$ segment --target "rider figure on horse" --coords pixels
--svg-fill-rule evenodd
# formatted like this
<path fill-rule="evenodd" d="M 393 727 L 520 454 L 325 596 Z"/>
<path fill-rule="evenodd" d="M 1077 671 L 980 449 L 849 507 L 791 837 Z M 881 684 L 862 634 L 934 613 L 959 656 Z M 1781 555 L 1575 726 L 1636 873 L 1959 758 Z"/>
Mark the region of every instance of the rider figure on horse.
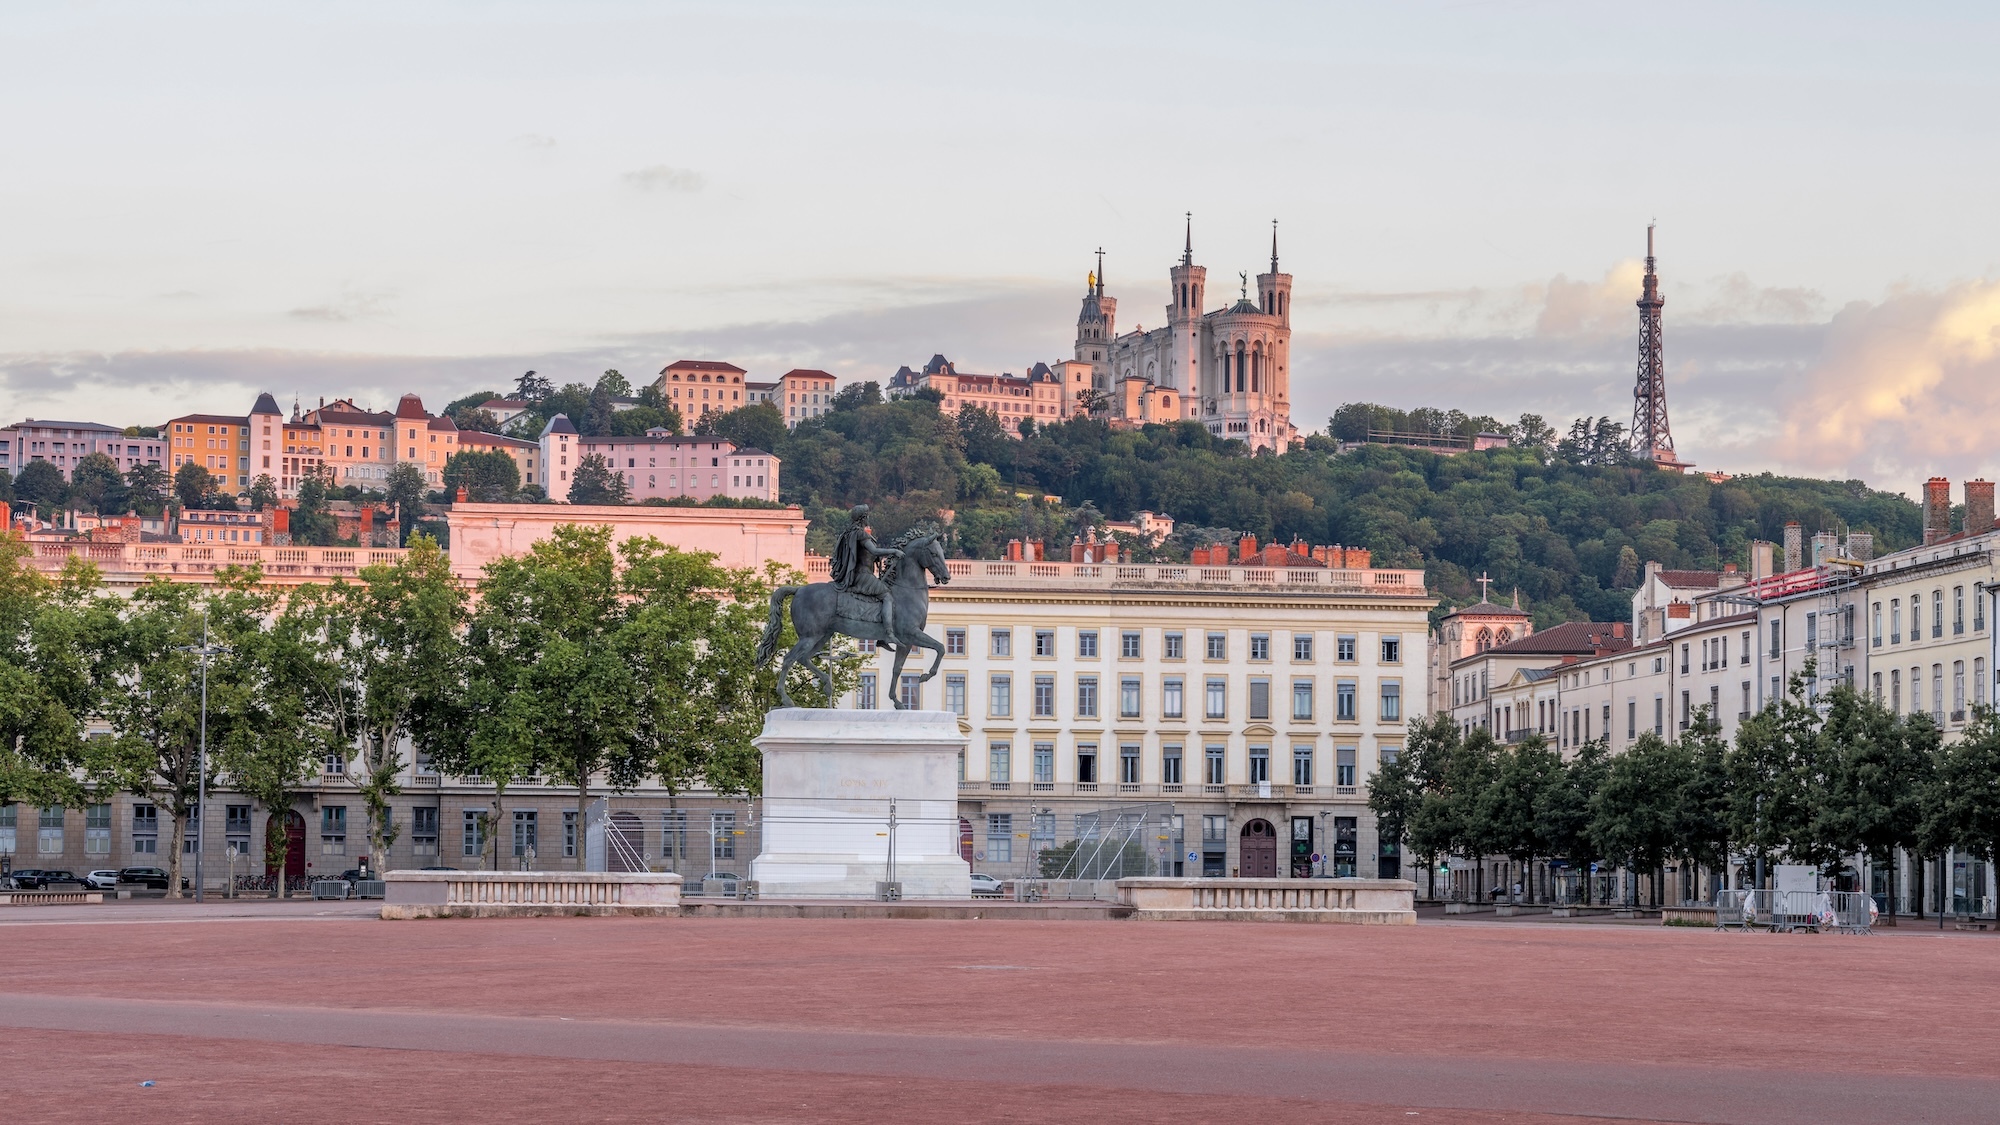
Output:
<path fill-rule="evenodd" d="M 830 560 L 830 579 L 840 590 L 874 602 L 880 606 L 884 636 L 889 639 L 880 643 L 895 652 L 894 640 L 897 636 L 893 604 L 889 587 L 877 573 L 877 561 L 883 559 L 901 559 L 902 550 L 877 545 L 865 524 L 870 509 L 864 504 L 857 504 L 850 512 L 850 525 L 840 536 Z"/>

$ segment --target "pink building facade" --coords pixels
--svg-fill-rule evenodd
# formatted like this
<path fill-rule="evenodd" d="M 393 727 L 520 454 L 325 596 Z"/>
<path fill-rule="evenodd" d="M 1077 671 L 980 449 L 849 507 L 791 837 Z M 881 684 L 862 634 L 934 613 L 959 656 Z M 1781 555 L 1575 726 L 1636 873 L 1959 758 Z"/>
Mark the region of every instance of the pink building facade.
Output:
<path fill-rule="evenodd" d="M 657 428 L 643 437 L 577 437 L 581 456 L 600 455 L 624 477 L 632 500 L 687 497 L 699 501 L 718 496 L 740 499 L 778 500 L 780 460 L 769 452 L 754 448 L 739 448 L 731 441 L 711 436 L 675 436 Z"/>
<path fill-rule="evenodd" d="M 476 582 L 486 564 L 498 558 L 522 555 L 536 542 L 551 537 L 560 525 L 610 526 L 615 544 L 636 537 L 650 536 L 678 549 L 713 553 L 722 567 L 763 569 L 766 562 L 775 562 L 802 572 L 806 570 L 805 540 L 807 521 L 799 509 L 729 509 L 623 505 L 614 506 L 456 503 L 446 511 L 453 573 L 462 579 Z"/>

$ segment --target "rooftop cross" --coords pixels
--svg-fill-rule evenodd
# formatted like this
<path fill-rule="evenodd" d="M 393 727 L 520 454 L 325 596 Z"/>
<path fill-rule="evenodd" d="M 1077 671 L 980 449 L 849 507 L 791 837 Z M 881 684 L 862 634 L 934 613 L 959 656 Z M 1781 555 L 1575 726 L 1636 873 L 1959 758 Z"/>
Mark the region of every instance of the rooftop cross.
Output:
<path fill-rule="evenodd" d="M 1476 581 L 1482 585 L 1482 593 L 1481 602 L 1485 603 L 1489 601 L 1490 586 L 1492 580 L 1483 572 L 1481 576 Z"/>

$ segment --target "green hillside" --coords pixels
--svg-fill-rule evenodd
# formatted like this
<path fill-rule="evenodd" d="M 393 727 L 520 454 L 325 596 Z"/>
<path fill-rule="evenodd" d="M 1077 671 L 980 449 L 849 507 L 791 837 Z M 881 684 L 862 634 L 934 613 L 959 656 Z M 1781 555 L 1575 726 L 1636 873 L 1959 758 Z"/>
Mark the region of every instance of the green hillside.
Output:
<path fill-rule="evenodd" d="M 877 530 L 888 532 L 953 508 L 955 548 L 965 555 L 997 557 L 1010 537 L 1040 536 L 1063 548 L 1080 523 L 1147 510 L 1173 515 L 1180 527 L 1158 557 L 1183 558 L 1188 547 L 1249 532 L 1260 539 L 1369 547 L 1378 565 L 1424 566 L 1432 588 L 1454 603 L 1477 598 L 1476 576 L 1490 573 L 1497 595 L 1519 594 L 1539 622 L 1628 616 L 1629 592 L 1648 559 L 1681 569 L 1745 564 L 1751 539 L 1780 540 L 1785 522 L 1796 519 L 1805 529 L 1872 531 L 1879 552 L 1910 546 L 1920 537 L 1919 509 L 1910 500 L 1861 483 L 1757 475 L 1712 482 L 1705 476 L 1671 474 L 1623 462 L 1618 425 L 1583 419 L 1560 437 L 1532 415 L 1511 426 L 1447 411 L 1388 412 L 1362 403 L 1343 408 L 1331 430 L 1350 430 L 1357 411 L 1387 413 L 1393 429 L 1424 423 L 1453 433 L 1506 432 L 1521 446 L 1452 455 L 1368 444 L 1344 453 L 1329 434 L 1314 434 L 1294 453 L 1253 456 L 1191 422 L 1122 432 L 1086 419 L 1033 428 L 1019 441 L 1004 435 L 995 416 L 974 409 L 953 420 L 927 399 L 885 402 L 868 383 L 846 389 L 833 413 L 786 433 L 773 408 L 746 408 L 711 426 L 771 448 L 784 459 L 783 499 L 805 505 L 820 539 L 830 515 L 857 501 L 875 503 Z M 1040 501 L 1041 494 L 1061 496 L 1061 506 Z"/>

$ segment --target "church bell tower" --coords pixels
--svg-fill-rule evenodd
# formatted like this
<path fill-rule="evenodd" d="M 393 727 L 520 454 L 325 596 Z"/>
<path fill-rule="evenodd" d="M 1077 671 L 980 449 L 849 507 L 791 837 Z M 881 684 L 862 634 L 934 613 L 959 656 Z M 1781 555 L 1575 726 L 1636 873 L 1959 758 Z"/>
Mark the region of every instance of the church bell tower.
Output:
<path fill-rule="evenodd" d="M 1092 386 L 1101 391 L 1109 389 L 1111 365 L 1110 348 L 1115 335 L 1116 300 L 1106 295 L 1103 268 L 1103 251 L 1101 247 L 1097 252 L 1098 263 L 1096 271 L 1090 274 L 1079 317 L 1075 345 L 1075 360 L 1091 364 Z"/>
<path fill-rule="evenodd" d="M 1172 336 L 1171 346 L 1167 350 L 1168 363 L 1161 377 L 1162 384 L 1182 391 L 1188 404 L 1188 416 L 1192 416 L 1196 399 L 1187 396 L 1200 393 L 1199 367 L 1201 355 L 1200 325 L 1203 306 L 1206 269 L 1193 263 L 1191 243 L 1191 211 L 1186 216 L 1183 257 L 1170 271 L 1170 303 L 1167 308 L 1168 323 Z"/>

